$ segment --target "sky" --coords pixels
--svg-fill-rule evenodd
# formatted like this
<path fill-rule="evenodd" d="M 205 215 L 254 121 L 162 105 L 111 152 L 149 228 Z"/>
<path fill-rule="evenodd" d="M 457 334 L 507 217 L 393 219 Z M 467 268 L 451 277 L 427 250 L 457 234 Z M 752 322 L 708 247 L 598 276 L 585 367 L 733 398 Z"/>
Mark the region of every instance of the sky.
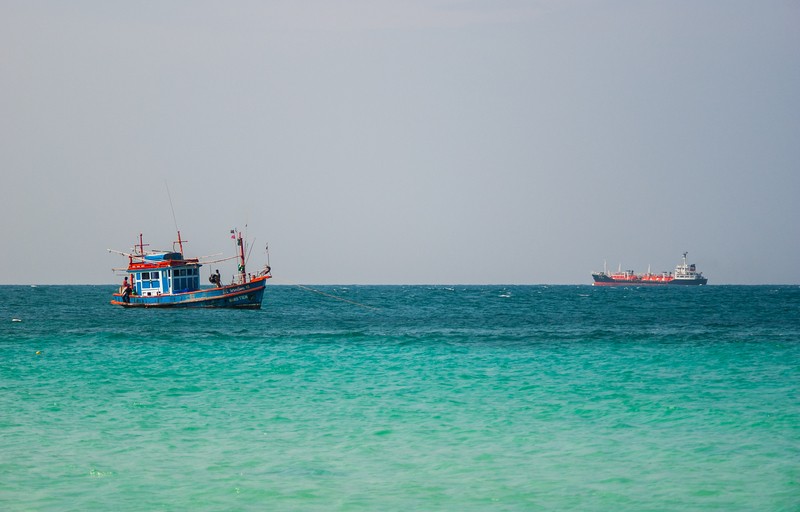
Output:
<path fill-rule="evenodd" d="M 712 284 L 800 284 L 800 1 L 446 0 L 77 1 L 0 0 L 0 284 L 103 284 L 120 282 L 126 258 L 106 252 L 110 248 L 128 252 L 142 232 L 151 249 L 170 249 L 180 228 L 188 257 L 233 253 L 230 228 L 246 229 L 252 248 L 250 268 L 265 264 L 267 243 L 275 284 L 590 284 L 592 271 L 604 269 L 673 270 L 685 251 Z"/>

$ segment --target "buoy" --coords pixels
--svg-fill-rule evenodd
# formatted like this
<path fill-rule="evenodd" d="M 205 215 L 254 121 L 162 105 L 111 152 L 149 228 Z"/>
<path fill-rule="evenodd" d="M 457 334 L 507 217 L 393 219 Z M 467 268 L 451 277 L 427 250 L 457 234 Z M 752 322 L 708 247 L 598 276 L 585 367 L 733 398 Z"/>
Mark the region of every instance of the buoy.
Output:
<path fill-rule="evenodd" d="M 36 351 L 36 355 L 41 355 L 41 351 Z"/>

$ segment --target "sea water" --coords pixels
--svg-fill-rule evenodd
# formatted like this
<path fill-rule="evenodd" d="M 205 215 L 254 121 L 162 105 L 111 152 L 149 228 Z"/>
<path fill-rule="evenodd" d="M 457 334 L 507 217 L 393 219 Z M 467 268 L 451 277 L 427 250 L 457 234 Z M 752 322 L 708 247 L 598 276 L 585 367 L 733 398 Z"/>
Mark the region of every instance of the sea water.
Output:
<path fill-rule="evenodd" d="M 334 286 L 307 288 L 268 285 L 262 310 L 127 310 L 108 304 L 114 286 L 0 286 L 0 509 L 9 511 L 92 510 L 366 510 L 800 511 L 800 286 L 613 288 L 582 286 Z"/>

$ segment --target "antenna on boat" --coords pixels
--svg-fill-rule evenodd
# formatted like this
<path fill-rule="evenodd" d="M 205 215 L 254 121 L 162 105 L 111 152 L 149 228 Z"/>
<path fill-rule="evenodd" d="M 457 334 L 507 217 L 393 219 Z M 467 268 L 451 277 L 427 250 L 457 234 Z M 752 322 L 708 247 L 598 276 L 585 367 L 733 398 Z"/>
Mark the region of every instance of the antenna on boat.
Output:
<path fill-rule="evenodd" d="M 178 237 L 177 241 L 181 255 L 183 254 L 183 251 L 181 235 L 178 227 L 175 213 L 170 191 L 168 185 L 167 181 L 165 179 L 165 185 L 167 192 L 170 204 L 172 214 L 175 227 Z M 173 249 L 174 251 L 174 244 Z"/>

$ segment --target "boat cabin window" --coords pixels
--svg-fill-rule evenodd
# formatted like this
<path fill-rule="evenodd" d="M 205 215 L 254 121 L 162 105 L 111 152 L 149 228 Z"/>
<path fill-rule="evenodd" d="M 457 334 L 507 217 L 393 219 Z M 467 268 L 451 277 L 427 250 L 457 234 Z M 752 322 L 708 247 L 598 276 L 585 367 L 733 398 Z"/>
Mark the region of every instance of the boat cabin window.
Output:
<path fill-rule="evenodd" d="M 172 273 L 172 287 L 173 293 L 179 293 L 199 290 L 199 268 L 193 267 L 189 267 L 187 268 L 176 268 Z"/>
<path fill-rule="evenodd" d="M 141 287 L 144 289 L 156 288 L 160 288 L 160 281 L 159 283 L 160 276 L 160 272 L 156 271 L 151 272 L 142 272 L 139 280 L 141 281 Z"/>

